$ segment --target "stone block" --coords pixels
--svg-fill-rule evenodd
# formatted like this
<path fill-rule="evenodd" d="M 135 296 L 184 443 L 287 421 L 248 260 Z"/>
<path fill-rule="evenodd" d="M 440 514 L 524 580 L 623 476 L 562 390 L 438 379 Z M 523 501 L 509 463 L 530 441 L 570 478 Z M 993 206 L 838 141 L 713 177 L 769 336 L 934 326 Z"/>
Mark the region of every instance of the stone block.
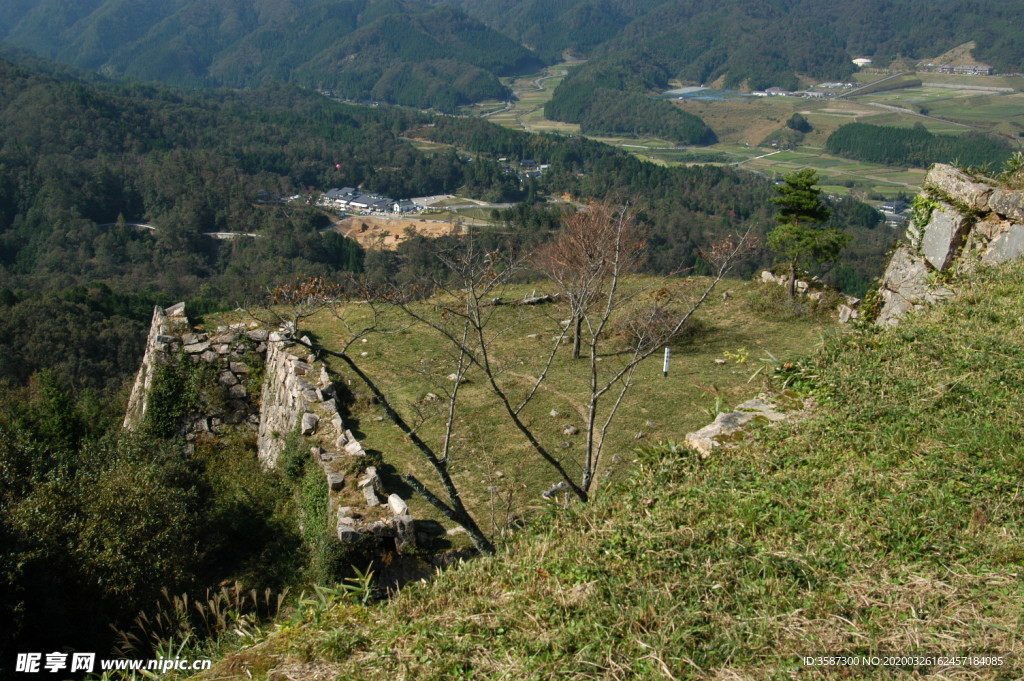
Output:
<path fill-rule="evenodd" d="M 246 336 L 252 341 L 260 343 L 267 341 L 269 339 L 270 333 L 267 329 L 254 329 L 246 332 Z"/>
<path fill-rule="evenodd" d="M 360 443 L 356 440 L 349 440 L 344 446 L 344 450 L 348 455 L 357 456 L 362 455 L 365 453 L 363 448 Z"/>
<path fill-rule="evenodd" d="M 347 543 L 351 543 L 357 541 L 361 536 L 361 534 L 355 526 L 349 523 L 339 522 L 337 526 L 337 535 L 340 541 Z"/>
<path fill-rule="evenodd" d="M 936 270 L 943 271 L 951 265 L 955 258 L 966 234 L 970 223 L 967 217 L 961 214 L 953 207 L 947 204 L 940 203 L 938 208 L 933 211 L 930 221 L 925 227 L 921 240 L 920 248 L 923 256 Z"/>
<path fill-rule="evenodd" d="M 311 372 L 312 366 L 300 360 L 296 359 L 292 362 L 292 369 L 296 375 L 300 376 L 304 376 Z"/>
<path fill-rule="evenodd" d="M 894 253 L 883 277 L 882 288 L 898 294 L 912 303 L 922 303 L 928 288 L 928 270 L 923 258 L 915 254 L 906 247 L 900 247 Z"/>
<path fill-rule="evenodd" d="M 166 316 L 171 317 L 179 317 L 185 315 L 185 302 L 179 302 L 167 308 L 163 311 Z"/>
<path fill-rule="evenodd" d="M 250 373 L 250 369 L 248 365 L 243 362 L 230 362 L 229 367 L 232 372 L 236 374 L 245 374 Z"/>
<path fill-rule="evenodd" d="M 345 479 L 344 473 L 336 472 L 327 473 L 327 480 L 330 490 L 337 492 L 343 490 Z"/>
<path fill-rule="evenodd" d="M 397 494 L 390 494 L 388 497 L 388 506 L 392 513 L 397 516 L 406 515 L 408 512 L 408 507 L 405 501 Z"/>
<path fill-rule="evenodd" d="M 372 508 L 380 505 L 380 503 L 377 494 L 372 485 L 363 486 L 362 489 L 367 506 Z"/>
<path fill-rule="evenodd" d="M 221 371 L 218 377 L 218 383 L 224 386 L 228 387 L 233 386 L 239 383 L 238 379 L 232 372 L 228 371 Z"/>
<path fill-rule="evenodd" d="M 186 337 L 182 337 L 185 344 L 184 351 L 189 354 L 200 354 L 209 350 L 212 344 L 208 341 L 188 343 Z M 194 334 L 186 334 L 186 336 L 194 336 Z"/>
<path fill-rule="evenodd" d="M 416 547 L 415 526 L 412 517 L 408 515 L 399 515 L 392 519 L 392 523 L 394 527 L 396 548 L 399 553 L 406 553 Z"/>
<path fill-rule="evenodd" d="M 719 413 L 713 422 L 698 431 L 686 434 L 686 442 L 699 452 L 705 457 L 711 454 L 714 449 L 727 443 L 743 437 L 742 431 L 746 429 L 751 422 L 756 420 L 777 421 L 785 419 L 785 415 L 776 410 L 775 406 L 760 399 L 753 399 L 740 404 L 735 411 L 724 413 Z"/>
<path fill-rule="evenodd" d="M 952 166 L 944 164 L 935 164 L 926 176 L 924 184 L 927 187 L 933 187 L 948 196 L 954 198 L 975 210 L 985 210 L 988 206 L 993 187 L 983 182 L 979 182 L 972 178 L 962 171 Z"/>
<path fill-rule="evenodd" d="M 982 256 L 982 261 L 988 264 L 997 264 L 1024 257 L 1024 224 L 1013 224 L 1007 231 L 994 238 L 990 243 Z"/>
<path fill-rule="evenodd" d="M 156 343 L 172 343 L 177 341 L 177 338 L 173 336 L 161 334 L 158 334 L 155 338 Z"/>
<path fill-rule="evenodd" d="M 989 209 L 997 213 L 1002 216 L 1015 221 L 1024 222 L 1024 191 L 1018 190 L 996 189 L 989 198 L 988 204 Z"/>
<path fill-rule="evenodd" d="M 200 355 L 201 359 L 205 362 L 210 363 L 216 362 L 221 357 L 218 353 L 212 350 L 208 350 Z"/>
<path fill-rule="evenodd" d="M 315 413 L 308 412 L 303 415 L 301 421 L 301 431 L 302 435 L 307 436 L 313 435 L 316 431 L 319 422 L 319 418 Z"/>
<path fill-rule="evenodd" d="M 240 384 L 235 384 L 237 385 L 232 385 L 229 389 L 229 393 L 230 397 L 238 399 L 243 399 L 247 397 L 247 394 L 245 386 Z"/>

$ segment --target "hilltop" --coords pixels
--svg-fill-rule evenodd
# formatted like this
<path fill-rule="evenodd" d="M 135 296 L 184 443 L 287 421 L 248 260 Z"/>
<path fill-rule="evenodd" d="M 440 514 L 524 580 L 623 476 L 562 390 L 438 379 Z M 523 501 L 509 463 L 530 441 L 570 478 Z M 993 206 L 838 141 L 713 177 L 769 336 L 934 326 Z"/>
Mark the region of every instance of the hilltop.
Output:
<path fill-rule="evenodd" d="M 203 679 L 283 674 L 308 678 L 560 678 L 582 676 L 645 678 L 765 678 L 805 672 L 801 655 L 1003 655 L 1002 667 L 973 667 L 979 678 L 1019 678 L 1021 645 L 1014 631 L 1021 616 L 1020 537 L 1024 519 L 1019 502 L 1021 402 L 1015 397 L 1024 386 L 1020 321 L 1024 314 L 1024 268 L 1018 262 L 978 272 L 957 284 L 957 296 L 888 330 L 867 330 L 838 337 L 776 376 L 818 403 L 814 414 L 799 423 L 762 429 L 754 440 L 703 459 L 685 448 L 662 443 L 636 449 L 629 479 L 607 489 L 592 504 L 553 508 L 537 517 L 498 555 L 457 566 L 428 583 L 408 587 L 388 602 L 366 607 L 341 595 L 299 608 L 289 621 L 255 634 L 257 645 L 226 656 Z"/>

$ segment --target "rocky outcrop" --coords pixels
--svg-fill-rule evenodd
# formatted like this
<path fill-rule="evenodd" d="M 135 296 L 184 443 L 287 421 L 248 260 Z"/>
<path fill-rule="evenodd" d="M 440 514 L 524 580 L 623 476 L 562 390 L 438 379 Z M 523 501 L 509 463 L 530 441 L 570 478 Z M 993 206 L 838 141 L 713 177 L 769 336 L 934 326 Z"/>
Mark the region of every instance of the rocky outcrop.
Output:
<path fill-rule="evenodd" d="M 705 458 L 709 456 L 718 448 L 728 448 L 745 439 L 753 426 L 785 420 L 806 412 L 807 405 L 789 393 L 770 398 L 763 395 L 740 404 L 732 411 L 718 413 L 713 422 L 697 431 L 689 433 L 685 436 L 685 441 Z"/>
<path fill-rule="evenodd" d="M 999 188 L 993 180 L 973 176 L 949 165 L 937 164 L 926 175 L 922 196 L 923 224 L 912 224 L 907 230 L 905 242 L 896 249 L 884 274 L 879 292 L 881 305 L 876 322 L 884 326 L 894 326 L 909 312 L 945 299 L 953 294 L 947 283 L 949 273 L 963 273 L 981 264 L 992 265 L 1021 258 L 1024 254 L 1024 191 Z"/>

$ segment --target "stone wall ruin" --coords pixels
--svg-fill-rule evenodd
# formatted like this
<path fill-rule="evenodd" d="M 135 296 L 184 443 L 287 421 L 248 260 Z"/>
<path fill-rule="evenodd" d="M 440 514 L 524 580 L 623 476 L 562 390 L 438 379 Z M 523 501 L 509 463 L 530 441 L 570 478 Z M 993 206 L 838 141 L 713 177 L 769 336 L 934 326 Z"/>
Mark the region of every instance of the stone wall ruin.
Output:
<path fill-rule="evenodd" d="M 134 384 L 123 424 L 124 430 L 137 431 L 144 427 L 149 397 L 160 368 L 177 362 L 205 363 L 216 369 L 216 400 L 208 400 L 202 412 L 185 414 L 177 431 L 189 443 L 239 430 L 256 433 L 256 455 L 265 468 L 276 468 L 291 436 L 295 434 L 323 473 L 328 492 L 328 515 L 340 541 L 351 542 L 366 536 L 393 538 L 400 554 L 416 546 L 416 535 L 407 504 L 398 495 L 387 493 L 375 466 L 369 464 L 364 448 L 345 423 L 339 411 L 339 388 L 332 380 L 326 365 L 310 353 L 306 336 L 296 343 L 293 329 L 286 326 L 272 331 L 255 322 L 220 326 L 213 332 L 194 329 L 186 316 L 184 302 L 165 309 L 155 308 L 143 360 Z"/>
<path fill-rule="evenodd" d="M 927 174 L 922 192 L 923 202 L 927 209 L 920 225 L 912 224 L 908 227 L 905 240 L 895 251 L 884 274 L 880 290 L 881 307 L 876 322 L 883 326 L 895 326 L 907 313 L 950 297 L 952 293 L 947 281 L 951 273 L 965 273 L 980 265 L 994 265 L 1021 258 L 1024 254 L 1024 191 L 1000 187 L 994 180 L 969 174 L 952 166 L 937 163 Z"/>

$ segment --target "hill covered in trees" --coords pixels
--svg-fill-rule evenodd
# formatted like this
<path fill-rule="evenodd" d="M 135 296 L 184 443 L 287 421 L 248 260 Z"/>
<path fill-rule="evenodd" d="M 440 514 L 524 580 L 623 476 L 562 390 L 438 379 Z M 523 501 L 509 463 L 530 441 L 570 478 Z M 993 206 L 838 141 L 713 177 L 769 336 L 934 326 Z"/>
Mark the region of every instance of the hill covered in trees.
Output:
<path fill-rule="evenodd" d="M 749 81 L 750 87 L 784 86 L 797 74 L 829 79 L 853 72 L 852 57 L 868 56 L 883 64 L 897 57 L 923 58 L 937 55 L 967 41 L 977 40 L 976 57 L 1002 70 L 1021 70 L 1024 66 L 1018 19 L 1024 9 L 1021 0 L 998 1 L 937 0 L 926 5 L 910 0 L 868 0 L 856 3 L 826 3 L 815 0 L 793 0 L 769 3 L 753 0 L 732 2 L 648 0 L 621 2 L 614 0 L 450 0 L 473 15 L 527 45 L 549 60 L 557 60 L 565 51 L 588 59 L 618 53 L 641 54 L 668 67 L 675 77 L 692 82 L 708 82 L 724 75 L 729 85 Z"/>
<path fill-rule="evenodd" d="M 826 150 L 830 153 L 847 158 L 893 166 L 927 168 L 935 163 L 951 163 L 997 171 L 1013 154 L 1005 145 L 979 132 L 971 132 L 959 135 L 933 134 L 923 127 L 905 128 L 873 125 L 861 123 L 852 123 L 843 126 L 830 135 L 826 143 Z"/>
<path fill-rule="evenodd" d="M 304 86 L 330 89 L 345 98 L 361 100 L 373 99 L 450 111 L 460 104 L 509 95 L 496 76 L 530 72 L 540 67 L 542 62 L 527 49 L 453 7 L 437 7 L 415 0 L 372 2 L 368 0 L 216 0 L 192 0 L 173 2 L 142 2 L 119 0 L 87 0 L 70 4 L 53 0 L 33 0 L 8 3 L 0 12 L 0 39 L 62 62 L 107 73 L 189 87 L 229 86 L 251 88 L 275 81 L 290 81 Z"/>

